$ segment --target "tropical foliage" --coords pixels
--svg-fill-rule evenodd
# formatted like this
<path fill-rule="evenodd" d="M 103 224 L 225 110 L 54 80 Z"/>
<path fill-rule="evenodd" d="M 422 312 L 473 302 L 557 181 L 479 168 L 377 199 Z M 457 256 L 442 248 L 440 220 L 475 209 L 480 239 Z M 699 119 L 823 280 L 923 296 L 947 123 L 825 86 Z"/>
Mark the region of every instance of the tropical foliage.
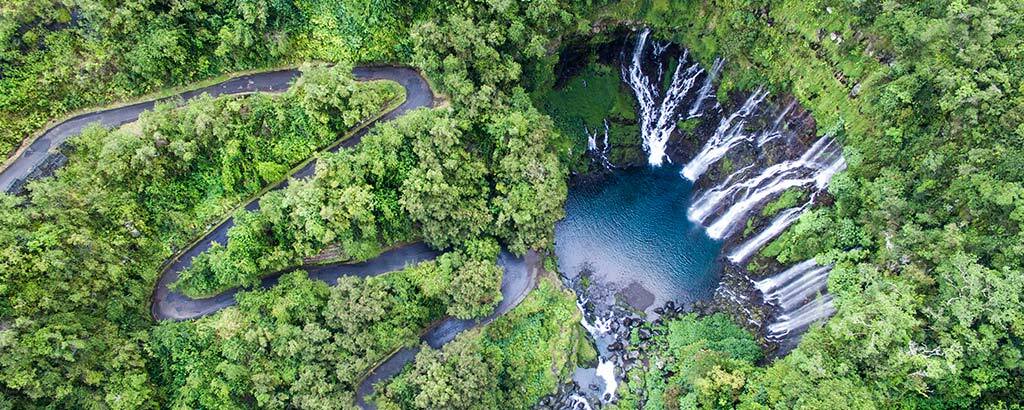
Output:
<path fill-rule="evenodd" d="M 1022 4 L 1010 1 L 772 2 L 734 1 L 625 2 L 601 11 L 602 16 L 642 18 L 707 62 L 719 55 L 729 62 L 720 93 L 763 83 L 794 95 L 813 112 L 821 130 L 838 123 L 849 168 L 830 185 L 835 205 L 808 213 L 761 255 L 787 264 L 818 255 L 818 261 L 835 263 L 828 290 L 836 296 L 838 312 L 822 329 L 811 331 L 793 353 L 749 378 L 742 388 L 742 402 L 785 408 L 849 407 L 1006 408 L 1021 402 L 1022 332 L 1024 320 L 1024 218 L 1024 163 L 1024 75 L 1024 62 L 1019 51 L 1024 28 Z"/>
<path fill-rule="evenodd" d="M 46 122 L 78 109 L 156 92 L 165 87 L 188 84 L 226 73 L 313 59 L 332 62 L 396 60 L 409 54 L 407 30 L 415 17 L 432 9 L 428 2 L 381 0 L 369 2 L 350 0 L 295 1 L 291 0 L 187 0 L 170 3 L 154 0 L 121 1 L 79 0 L 12 0 L 0 5 L 0 128 L 0 153 L 8 153 Z"/>
<path fill-rule="evenodd" d="M 254 95 L 243 97 L 201 98 L 182 107 L 164 104 L 132 126 L 112 131 L 93 126 L 72 140 L 71 161 L 55 177 L 32 182 L 27 197 L 0 195 L 0 218 L 5 224 L 0 236 L 0 295 L 0 350 L 0 371 L 5 396 L 69 407 L 88 407 L 99 403 L 130 408 L 153 400 L 154 386 L 147 375 L 149 314 L 148 301 L 162 262 L 229 209 L 322 147 L 349 134 L 351 127 L 373 116 L 403 97 L 397 84 L 384 82 L 355 83 L 346 67 L 309 67 L 293 88 L 279 96 Z M 311 94 L 310 89 L 334 90 L 330 95 Z"/>
<path fill-rule="evenodd" d="M 613 76 L 592 67 L 585 74 L 607 98 L 593 109 L 558 111 L 546 101 L 579 101 L 582 82 L 552 91 L 550 73 L 562 42 L 624 24 L 652 24 L 655 34 L 687 46 L 703 62 L 726 58 L 719 97 L 761 84 L 796 97 L 823 129 L 836 127 L 850 167 L 830 184 L 830 205 L 811 211 L 753 261 L 752 268 L 813 258 L 835 264 L 828 284 L 839 311 L 825 326 L 811 330 L 791 355 L 758 368 L 749 337 L 715 316 L 670 323 L 655 352 L 667 367 L 631 376 L 629 392 L 642 393 L 645 405 L 762 408 L 1011 408 L 1024 401 L 1024 300 L 1024 74 L 1022 2 L 1000 0 L 966 1 L 626 0 L 620 2 L 465 0 L 450 1 L 256 0 L 111 1 L 13 0 L 0 5 L 0 152 L 10 152 L 46 122 L 83 108 L 116 102 L 232 72 L 309 60 L 340 62 L 335 68 L 311 67 L 295 87 L 282 95 L 198 99 L 187 105 L 162 105 L 133 126 L 111 131 L 92 127 L 73 140 L 69 164 L 54 177 L 34 182 L 25 197 L 0 197 L 0 408 L 321 407 L 349 400 L 358 375 L 395 347 L 410 345 L 428 322 L 442 316 L 479 317 L 497 303 L 496 241 L 516 253 L 553 247 L 553 226 L 562 216 L 568 170 L 580 153 L 580 135 L 558 132 L 614 112 L 629 120 L 623 100 L 608 93 Z M 433 263 L 371 279 L 345 279 L 335 288 L 290 273 L 279 288 L 243 294 L 240 305 L 199 321 L 153 325 L 147 305 L 162 263 L 230 209 L 286 175 L 292 167 L 401 98 L 393 83 L 354 83 L 347 73 L 352 64 L 367 61 L 405 62 L 420 67 L 442 94 L 444 108 L 416 112 L 371 132 L 357 148 L 321 156 L 315 177 L 264 196 L 260 210 L 239 212 L 228 242 L 199 257 L 177 286 L 190 294 L 210 294 L 333 251 L 341 259 L 364 260 L 397 243 L 420 239 L 450 251 Z M 437 351 L 429 349 L 383 393 L 382 404 L 403 407 L 527 407 L 565 378 L 579 340 L 571 299 L 544 283 L 511 314 Z"/>
<path fill-rule="evenodd" d="M 239 305 L 197 321 L 160 324 L 152 332 L 150 347 L 154 356 L 155 381 L 168 399 L 168 408 L 231 408 L 255 405 L 262 408 L 290 407 L 320 409 L 338 408 L 342 404 L 353 405 L 353 392 L 368 371 L 397 349 L 415 343 L 422 328 L 443 316 L 446 311 L 465 312 L 489 312 L 491 306 L 482 300 L 471 300 L 451 294 L 459 275 L 452 272 L 452 266 L 468 256 L 448 253 L 433 261 L 371 278 L 342 277 L 333 286 L 311 279 L 301 270 L 285 274 L 275 288 L 244 293 L 238 296 Z M 489 259 L 468 259 L 475 264 L 501 270 L 494 263 L 498 248 L 492 242 Z M 491 301 L 499 279 L 472 290 L 492 289 Z"/>
<path fill-rule="evenodd" d="M 616 407 L 621 409 L 640 408 L 651 410 L 682 408 L 731 408 L 738 404 L 739 393 L 743 391 L 747 376 L 755 372 L 754 363 L 761 358 L 762 352 L 752 335 L 735 324 L 726 315 L 718 314 L 700 318 L 691 314 L 671 320 L 654 332 L 656 336 L 650 341 L 644 359 L 661 365 L 648 368 L 638 368 L 627 375 L 622 400 Z"/>
<path fill-rule="evenodd" d="M 575 305 L 573 295 L 562 289 L 554 278 L 545 276 L 535 290 L 515 309 L 484 328 L 466 333 L 440 349 L 423 348 L 406 371 L 387 384 L 378 402 L 381 409 L 433 409 L 437 408 L 488 409 L 500 408 L 517 409 L 529 408 L 541 397 L 550 393 L 577 366 L 576 343 L 585 337 L 579 324 L 580 314 Z"/>

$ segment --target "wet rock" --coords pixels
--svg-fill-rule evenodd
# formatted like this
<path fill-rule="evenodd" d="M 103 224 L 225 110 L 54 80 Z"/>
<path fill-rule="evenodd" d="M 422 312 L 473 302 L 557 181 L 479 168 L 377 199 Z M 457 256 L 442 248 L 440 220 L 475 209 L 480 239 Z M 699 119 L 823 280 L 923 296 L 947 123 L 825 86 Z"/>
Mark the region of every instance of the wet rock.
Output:
<path fill-rule="evenodd" d="M 665 311 L 664 310 L 662 307 L 658 307 L 653 310 L 656 314 L 660 315 L 664 314 Z"/>
<path fill-rule="evenodd" d="M 618 341 L 615 342 L 609 345 L 607 349 L 610 351 L 618 351 L 623 349 L 623 347 L 622 342 Z"/>
<path fill-rule="evenodd" d="M 648 329 L 644 328 L 640 328 L 638 331 L 638 336 L 640 339 L 645 341 L 651 339 L 652 335 L 650 331 Z"/>
<path fill-rule="evenodd" d="M 672 300 L 665 302 L 664 308 L 666 311 L 675 310 L 675 306 L 676 308 L 674 301 L 670 301 Z"/>
<path fill-rule="evenodd" d="M 599 387 L 596 384 L 592 383 L 589 386 L 590 390 L 594 391 L 598 391 Z"/>

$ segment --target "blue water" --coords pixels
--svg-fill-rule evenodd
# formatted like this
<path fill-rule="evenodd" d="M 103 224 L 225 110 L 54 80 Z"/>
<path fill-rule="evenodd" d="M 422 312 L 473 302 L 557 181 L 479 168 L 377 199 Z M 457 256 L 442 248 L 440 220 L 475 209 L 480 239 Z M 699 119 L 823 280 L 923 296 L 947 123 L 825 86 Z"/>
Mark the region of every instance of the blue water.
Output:
<path fill-rule="evenodd" d="M 712 296 L 719 278 L 716 262 L 722 244 L 707 236 L 703 227 L 688 220 L 686 211 L 692 196 L 692 183 L 679 175 L 679 167 L 664 166 L 659 168 L 642 167 L 635 169 L 615 172 L 604 180 L 578 184 L 571 188 L 566 203 L 567 217 L 556 226 L 556 250 L 560 271 L 573 278 L 585 267 L 593 271 L 593 280 L 620 289 L 641 286 L 654 295 L 655 303 L 648 310 L 669 300 L 687 303 Z"/>

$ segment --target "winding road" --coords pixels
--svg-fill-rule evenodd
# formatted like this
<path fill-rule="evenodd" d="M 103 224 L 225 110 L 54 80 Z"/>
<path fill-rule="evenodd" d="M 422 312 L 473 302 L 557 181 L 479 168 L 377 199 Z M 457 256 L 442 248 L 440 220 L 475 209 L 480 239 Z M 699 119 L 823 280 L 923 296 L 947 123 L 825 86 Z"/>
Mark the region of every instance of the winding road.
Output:
<path fill-rule="evenodd" d="M 459 334 L 467 330 L 487 324 L 518 306 L 535 286 L 538 277 L 543 270 L 543 257 L 531 250 L 522 258 L 517 258 L 504 250 L 499 257 L 499 264 L 503 267 L 504 273 L 501 286 L 502 300 L 491 314 L 479 321 L 465 320 L 449 317 L 429 328 L 421 335 L 421 341 L 436 350 L 451 341 Z M 374 393 L 374 385 L 384 380 L 389 379 L 401 372 L 405 365 L 413 361 L 423 345 L 419 345 L 400 349 L 375 368 L 370 371 L 357 388 L 355 399 L 358 406 L 364 409 L 376 409 L 375 405 L 365 399 Z"/>
<path fill-rule="evenodd" d="M 78 134 L 88 125 L 96 123 L 106 127 L 116 127 L 136 120 L 141 113 L 152 108 L 162 99 L 78 115 L 48 129 L 15 156 L 0 173 L 0 190 L 12 193 L 20 192 L 27 181 L 51 174 L 60 164 L 53 159 L 63 157 L 56 151 L 71 137 Z M 233 218 L 228 218 L 167 263 L 153 292 L 151 312 L 155 320 L 186 320 L 205 316 L 237 303 L 235 296 L 240 289 L 234 288 L 209 298 L 193 299 L 169 289 L 169 285 L 177 281 L 180 272 L 190 266 L 193 258 L 206 250 L 215 242 L 226 244 L 228 232 L 233 225 Z M 535 285 L 543 265 L 541 256 L 531 250 L 524 258 L 517 258 L 503 250 L 498 260 L 504 271 L 501 287 L 502 300 L 490 315 L 480 320 L 464 320 L 448 317 L 434 324 L 422 333 L 421 342 L 438 349 L 464 331 L 489 323 L 518 305 Z M 366 66 L 353 69 L 354 78 L 361 81 L 378 80 L 392 80 L 403 86 L 406 92 L 406 100 L 396 108 L 363 127 L 353 135 L 330 149 L 334 151 L 357 144 L 377 123 L 392 120 L 415 108 L 434 106 L 434 95 L 427 82 L 415 69 L 389 66 Z M 390 249 L 372 260 L 359 263 L 341 263 L 303 266 L 299 268 L 307 271 L 310 277 L 334 285 L 340 276 L 370 277 L 401 269 L 407 266 L 436 258 L 438 253 L 421 242 Z M 301 73 L 296 69 L 289 69 L 241 76 L 214 85 L 186 92 L 169 98 L 191 99 L 204 93 L 214 96 L 265 91 L 284 91 Z M 357 404 L 364 408 L 375 408 L 364 399 L 373 392 L 373 385 L 397 374 L 414 358 L 421 347 L 417 346 L 398 350 L 369 372 L 359 386 L 356 395 Z M 304 179 L 314 174 L 316 161 L 312 160 L 270 190 L 280 189 L 288 185 L 290 179 Z M 282 272 L 262 278 L 261 287 L 268 288 L 277 284 Z M 259 209 L 259 199 L 254 199 L 243 206 L 249 211 Z"/>
<path fill-rule="evenodd" d="M 189 267 L 195 257 L 208 249 L 215 242 L 226 245 L 228 232 L 234 225 L 233 218 L 228 218 L 211 230 L 197 242 L 170 261 L 157 283 L 152 300 L 152 314 L 156 320 L 185 320 L 209 314 L 235 303 L 234 295 L 239 289 L 232 289 L 213 297 L 201 299 L 193 299 L 169 289 L 169 285 L 177 281 L 181 271 Z M 358 67 L 352 72 L 358 80 L 392 80 L 402 85 L 406 92 L 406 102 L 362 128 L 352 136 L 329 150 L 335 151 L 358 144 L 364 135 L 378 123 L 394 119 L 415 108 L 433 106 L 434 96 L 426 80 L 415 69 L 385 66 L 381 67 Z M 366 273 L 360 276 L 369 276 L 399 269 L 407 265 L 436 257 L 434 253 L 422 245 L 402 247 L 385 253 L 372 260 L 355 265 L 339 264 L 303 267 L 314 278 L 322 278 L 332 285 L 339 274 L 353 274 L 362 268 Z M 314 159 L 293 173 L 290 177 L 270 188 L 274 190 L 286 187 L 291 179 L 306 179 L 315 172 L 316 161 Z M 263 279 L 262 286 L 274 286 L 280 273 Z M 260 201 L 256 199 L 245 205 L 245 209 L 251 211 L 258 209 Z"/>

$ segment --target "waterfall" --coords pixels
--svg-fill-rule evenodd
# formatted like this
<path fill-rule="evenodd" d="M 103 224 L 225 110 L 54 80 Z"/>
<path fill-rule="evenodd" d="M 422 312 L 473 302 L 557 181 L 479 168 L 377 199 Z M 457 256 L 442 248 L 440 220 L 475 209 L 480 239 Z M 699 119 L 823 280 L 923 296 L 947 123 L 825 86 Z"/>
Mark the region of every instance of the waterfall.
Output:
<path fill-rule="evenodd" d="M 801 329 L 817 321 L 832 315 L 835 311 L 831 294 L 826 294 L 820 298 L 812 301 L 804 305 L 799 309 L 789 314 L 782 315 L 773 323 L 768 326 L 768 336 L 770 339 L 777 340 L 789 335 L 793 331 Z"/>
<path fill-rule="evenodd" d="M 609 402 L 613 399 L 618 386 L 618 382 L 615 375 L 615 366 L 613 360 L 601 357 L 599 349 L 598 361 L 599 360 L 595 373 L 597 377 L 603 379 L 605 386 L 605 390 L 601 397 L 603 402 Z M 596 318 L 592 324 L 588 319 L 585 308 L 586 300 L 577 300 L 577 306 L 581 313 L 581 325 L 597 340 L 603 335 L 608 335 L 611 331 L 611 326 L 613 318 Z"/>
<path fill-rule="evenodd" d="M 769 93 L 759 86 L 754 93 L 750 95 L 739 109 L 721 120 L 715 132 L 704 145 L 699 153 L 688 163 L 684 167 L 682 172 L 683 176 L 692 181 L 696 181 L 708 168 L 712 164 L 718 161 L 733 147 L 744 141 L 750 141 L 755 135 L 745 133 L 744 127 L 747 119 L 752 115 Z"/>
<path fill-rule="evenodd" d="M 704 74 L 704 70 L 696 61 L 688 64 L 689 54 L 687 49 L 680 55 L 668 89 L 662 95 L 660 88 L 663 71 L 661 58 L 667 48 L 667 44 L 654 43 L 651 63 L 657 67 L 657 77 L 651 78 L 643 70 L 643 58 L 651 30 L 645 27 L 641 32 L 633 49 L 629 64 L 622 67 L 622 77 L 634 92 L 639 106 L 639 118 L 644 150 L 648 152 L 649 165 L 659 166 L 667 159 L 666 148 L 669 138 L 674 131 L 680 116 L 680 106 L 688 95 L 698 77 Z M 707 74 L 706 79 L 712 76 Z"/>
<path fill-rule="evenodd" d="M 791 267 L 780 273 L 770 277 L 754 282 L 755 287 L 764 294 L 766 294 L 780 287 L 794 278 L 808 271 L 817 265 L 814 259 L 809 259 Z"/>
<path fill-rule="evenodd" d="M 762 293 L 765 302 L 778 307 L 781 313 L 768 326 L 769 339 L 778 340 L 816 321 L 829 316 L 835 311 L 832 302 L 832 296 L 826 293 L 828 277 L 832 266 L 819 266 L 813 258 L 795 265 L 773 276 L 754 282 L 754 286 Z"/>
<path fill-rule="evenodd" d="M 608 158 L 611 148 L 609 144 L 609 124 L 607 119 L 603 119 L 603 123 L 604 129 L 602 146 L 598 147 L 597 141 L 598 135 L 597 131 L 591 132 L 588 127 L 584 124 L 584 131 L 588 139 L 588 150 L 607 170 L 615 167 Z"/>
<path fill-rule="evenodd" d="M 796 100 L 794 99 L 789 102 L 785 108 L 778 113 L 772 123 L 771 127 L 767 130 L 759 134 L 757 138 L 757 147 L 762 147 L 769 142 L 783 136 L 783 132 L 782 127 L 784 119 L 786 118 L 796 105 Z"/>
<path fill-rule="evenodd" d="M 822 266 L 811 270 L 789 284 L 775 291 L 765 295 L 766 300 L 771 301 L 785 311 L 788 311 L 801 305 L 809 297 L 824 291 L 827 286 L 828 275 L 831 268 L 828 266 Z"/>
<path fill-rule="evenodd" d="M 797 220 L 805 211 L 811 202 L 809 201 L 805 206 L 790 208 L 782 211 L 770 222 L 769 226 L 750 239 L 745 242 L 728 255 L 728 259 L 733 263 L 738 264 L 744 261 L 766 244 L 780 234 Z"/>
<path fill-rule="evenodd" d="M 589 333 L 596 337 L 600 335 L 607 334 L 611 329 L 611 319 L 603 318 L 596 318 L 593 323 L 587 320 L 586 313 L 584 306 L 587 302 L 586 300 L 581 300 L 577 302 L 577 306 L 582 313 L 581 324 Z"/>
<path fill-rule="evenodd" d="M 800 158 L 773 165 L 767 168 L 754 178 L 726 187 L 717 187 L 713 189 L 715 197 L 705 201 L 698 200 L 692 210 L 691 219 L 702 220 L 713 211 L 720 201 L 728 197 L 734 197 L 735 201 L 720 217 L 708 226 L 708 233 L 712 238 L 719 239 L 724 238 L 740 221 L 745 219 L 753 208 L 772 197 L 792 188 L 811 186 L 818 191 L 824 189 L 833 175 L 845 167 L 845 162 L 838 148 L 833 147 L 834 140 L 827 135 L 817 141 Z"/>
<path fill-rule="evenodd" d="M 704 101 L 709 97 L 713 86 L 713 81 L 716 79 L 724 65 L 724 60 L 717 57 L 708 76 L 706 76 L 697 96 L 690 109 L 686 119 L 698 117 L 702 115 L 701 109 Z"/>

